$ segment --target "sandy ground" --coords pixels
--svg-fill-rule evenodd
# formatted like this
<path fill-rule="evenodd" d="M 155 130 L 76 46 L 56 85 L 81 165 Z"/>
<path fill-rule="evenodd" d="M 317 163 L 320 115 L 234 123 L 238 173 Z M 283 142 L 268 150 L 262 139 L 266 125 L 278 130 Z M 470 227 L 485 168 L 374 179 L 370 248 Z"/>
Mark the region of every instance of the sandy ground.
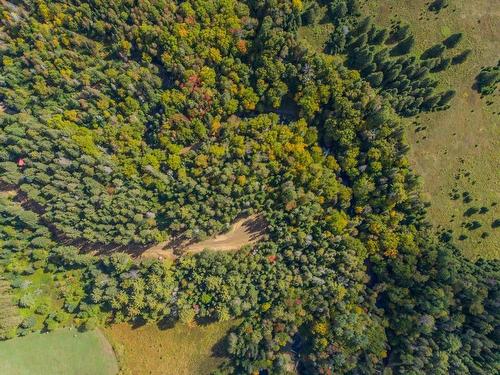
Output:
<path fill-rule="evenodd" d="M 234 223 L 230 231 L 200 242 L 184 242 L 175 247 L 175 253 L 196 253 L 208 249 L 218 251 L 227 251 L 236 250 L 246 245 L 250 245 L 255 243 L 262 239 L 265 231 L 265 223 L 261 215 L 254 215 L 240 219 Z M 166 241 L 153 246 L 144 251 L 140 256 L 146 258 L 167 258 L 174 259 L 177 257 L 174 253 L 174 249 L 171 245 L 171 241 Z"/>

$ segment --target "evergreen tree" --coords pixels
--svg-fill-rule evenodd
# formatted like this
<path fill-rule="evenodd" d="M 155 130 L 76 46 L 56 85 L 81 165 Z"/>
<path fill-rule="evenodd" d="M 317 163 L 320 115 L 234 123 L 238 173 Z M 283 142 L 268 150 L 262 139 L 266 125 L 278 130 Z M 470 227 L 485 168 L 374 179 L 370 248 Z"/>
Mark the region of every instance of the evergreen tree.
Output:
<path fill-rule="evenodd" d="M 378 45 L 385 43 L 388 33 L 387 29 L 384 28 L 384 29 L 377 30 L 376 33 L 374 33 L 373 37 L 370 41 L 371 44 Z"/>
<path fill-rule="evenodd" d="M 445 50 L 447 48 L 442 44 L 440 43 L 433 46 L 428 49 L 421 55 L 421 59 L 425 59 L 423 60 L 430 59 L 440 57 Z"/>
<path fill-rule="evenodd" d="M 452 59 L 450 58 L 441 58 L 440 62 L 437 64 L 435 66 L 432 70 L 431 68 L 431 72 L 438 72 L 446 70 L 451 64 Z"/>
<path fill-rule="evenodd" d="M 395 28 L 394 28 L 390 36 L 390 39 L 395 42 L 398 42 L 408 38 L 411 34 L 410 30 L 409 25 L 399 25 Z"/>
<path fill-rule="evenodd" d="M 457 65 L 462 63 L 466 61 L 471 53 L 472 53 L 472 51 L 471 49 L 467 49 L 452 58 L 452 65 Z"/>
<path fill-rule="evenodd" d="M 500 82 L 500 63 L 496 66 L 482 69 L 476 78 L 476 85 L 478 90 L 481 94 L 486 95 L 493 93 L 495 90 L 498 82 Z"/>
<path fill-rule="evenodd" d="M 454 90 L 448 90 L 442 94 L 440 100 L 437 105 L 439 106 L 443 106 L 447 105 L 456 94 L 456 91 Z"/>
<path fill-rule="evenodd" d="M 332 17 L 333 20 L 339 20 L 347 16 L 348 10 L 347 5 L 345 1 L 339 0 L 341 1 L 337 1 L 330 3 L 329 7 L 330 13 Z"/>
<path fill-rule="evenodd" d="M 375 88 L 380 86 L 384 78 L 384 76 L 382 72 L 374 72 L 376 73 L 371 73 L 367 78 L 368 82 Z"/>
<path fill-rule="evenodd" d="M 391 51 L 391 55 L 395 56 L 398 55 L 404 55 L 410 52 L 412 48 L 413 48 L 415 44 L 415 40 L 414 36 L 411 35 L 404 39 L 395 46 Z"/>
<path fill-rule="evenodd" d="M 429 6 L 429 10 L 433 11 L 438 12 L 444 8 L 448 7 L 449 3 L 449 0 L 434 0 Z"/>
<path fill-rule="evenodd" d="M 458 44 L 463 38 L 463 33 L 460 32 L 458 33 L 453 34 L 443 41 L 443 45 L 447 48 L 450 49 L 456 47 Z"/>

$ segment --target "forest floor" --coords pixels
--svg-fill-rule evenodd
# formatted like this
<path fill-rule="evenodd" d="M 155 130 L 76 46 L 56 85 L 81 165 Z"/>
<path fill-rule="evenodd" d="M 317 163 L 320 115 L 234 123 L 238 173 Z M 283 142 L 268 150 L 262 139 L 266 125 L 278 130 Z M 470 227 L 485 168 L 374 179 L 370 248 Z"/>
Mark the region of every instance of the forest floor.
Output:
<path fill-rule="evenodd" d="M 175 259 L 178 253 L 197 253 L 207 249 L 218 251 L 226 251 L 237 250 L 246 245 L 254 244 L 263 238 L 265 231 L 265 222 L 261 215 L 253 215 L 248 217 L 239 219 L 234 223 L 229 231 L 203 241 L 198 242 L 186 241 L 166 241 L 153 246 L 145 250 L 140 257 L 149 258 L 160 258 Z"/>
<path fill-rule="evenodd" d="M 409 24 L 416 38 L 416 53 L 421 52 L 455 32 L 462 32 L 464 36 L 455 53 L 470 48 L 472 53 L 464 64 L 454 66 L 437 76 L 442 90 L 453 89 L 457 92 L 449 110 L 422 115 L 408 120 L 407 137 L 411 147 L 409 157 L 414 169 L 423 179 L 424 200 L 431 202 L 429 217 L 437 230 L 452 230 L 454 243 L 469 257 L 500 258 L 500 228 L 492 228 L 492 222 L 500 217 L 500 93 L 482 98 L 473 87 L 477 75 L 482 67 L 496 65 L 500 57 L 500 5 L 498 0 L 453 0 L 448 7 L 437 13 L 428 10 L 429 0 L 379 0 L 365 2 L 362 8 L 365 13 L 373 15 L 377 24 L 388 26 L 392 20 L 400 20 Z M 464 224 L 476 220 L 482 225 L 474 230 L 465 229 Z M 470 213 L 485 206 L 484 213 Z"/>
<path fill-rule="evenodd" d="M 187 375 L 195 374 L 200 375 L 209 374 L 221 364 L 226 355 L 224 338 L 229 330 L 236 323 L 233 321 L 192 327 L 178 323 L 173 326 L 147 325 L 140 327 L 134 327 L 126 323 L 114 325 L 103 330 L 112 344 L 119 360 L 122 375 L 142 374 L 147 375 L 162 375 L 166 374 Z"/>
<path fill-rule="evenodd" d="M 81 333 L 74 329 L 62 329 L 46 334 L 31 334 L 25 337 L 20 337 L 0 342 L 0 375 L 34 375 L 38 374 L 63 375 L 73 374 L 84 375 L 114 375 L 118 373 L 118 365 L 112 347 L 99 330 Z"/>

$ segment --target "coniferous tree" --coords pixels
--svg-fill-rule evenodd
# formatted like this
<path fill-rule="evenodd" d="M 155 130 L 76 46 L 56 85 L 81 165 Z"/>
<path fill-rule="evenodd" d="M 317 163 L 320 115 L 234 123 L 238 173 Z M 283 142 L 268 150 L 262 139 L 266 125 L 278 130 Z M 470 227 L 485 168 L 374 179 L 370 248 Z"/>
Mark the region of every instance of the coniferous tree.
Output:
<path fill-rule="evenodd" d="M 331 3 L 330 2 L 329 9 L 333 20 L 339 20 L 343 18 L 347 15 L 348 11 L 347 5 L 345 1 L 339 0 L 341 1 L 335 1 Z"/>
<path fill-rule="evenodd" d="M 368 75 L 367 79 L 373 87 L 379 87 L 381 84 L 384 78 L 384 76 L 382 72 L 375 72 Z"/>
<path fill-rule="evenodd" d="M 426 50 L 421 56 L 421 59 L 425 59 L 423 60 L 430 59 L 440 57 L 445 50 L 446 48 L 443 44 L 439 43 L 435 45 Z"/>
<path fill-rule="evenodd" d="M 458 44 L 463 38 L 463 33 L 459 33 L 461 32 L 453 34 L 443 41 L 443 45 L 447 48 L 450 49 L 456 47 Z"/>
<path fill-rule="evenodd" d="M 456 94 L 456 91 L 454 90 L 448 90 L 442 94 L 440 100 L 437 105 L 439 106 L 443 106 L 447 105 Z"/>
<path fill-rule="evenodd" d="M 404 55 L 410 52 L 412 48 L 413 48 L 415 44 L 415 40 L 414 36 L 410 35 L 397 44 L 391 51 L 391 55 L 395 56 L 400 55 Z"/>
<path fill-rule="evenodd" d="M 439 63 L 436 64 L 432 70 L 431 68 L 431 72 L 438 72 L 446 70 L 451 64 L 452 60 L 452 59 L 448 57 L 446 58 L 441 58 L 439 62 Z"/>
<path fill-rule="evenodd" d="M 466 61 L 472 52 L 472 50 L 471 49 L 467 49 L 452 58 L 452 65 L 457 65 L 462 63 Z"/>
<path fill-rule="evenodd" d="M 444 8 L 448 7 L 449 3 L 449 0 L 434 0 L 429 6 L 429 10 L 433 11 L 438 12 Z"/>
<path fill-rule="evenodd" d="M 398 42 L 403 40 L 407 38 L 411 34 L 410 29 L 408 24 L 402 26 L 398 25 L 392 32 L 390 36 L 390 39 L 395 42 Z"/>

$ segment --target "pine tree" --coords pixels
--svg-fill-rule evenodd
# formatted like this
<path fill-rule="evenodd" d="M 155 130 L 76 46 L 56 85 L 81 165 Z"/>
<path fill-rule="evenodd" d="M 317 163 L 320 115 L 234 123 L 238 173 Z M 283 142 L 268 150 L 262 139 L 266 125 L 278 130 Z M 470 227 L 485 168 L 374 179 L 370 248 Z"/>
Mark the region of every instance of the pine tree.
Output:
<path fill-rule="evenodd" d="M 441 59 L 437 58 L 433 58 L 431 59 L 427 59 L 421 62 L 422 67 L 424 67 L 430 70 L 431 70 L 437 65 L 440 63 Z"/>
<path fill-rule="evenodd" d="M 372 87 L 376 88 L 380 86 L 384 78 L 384 76 L 382 72 L 376 72 L 369 75 L 368 74 L 367 80 L 371 85 Z"/>
<path fill-rule="evenodd" d="M 367 48 L 363 48 L 365 49 L 361 49 L 358 53 L 354 55 L 353 67 L 356 69 L 360 70 L 364 69 L 367 65 L 372 63 L 373 59 L 373 53 Z"/>
<path fill-rule="evenodd" d="M 416 71 L 410 78 L 414 80 L 419 80 L 424 78 L 428 75 L 429 71 L 429 68 L 424 66 L 421 67 L 416 70 Z"/>
<path fill-rule="evenodd" d="M 442 9 L 445 8 L 449 5 L 449 0 L 436 0 L 430 4 L 429 9 L 429 10 L 433 11 L 438 12 Z"/>
<path fill-rule="evenodd" d="M 357 38 L 353 40 L 349 46 L 352 49 L 356 48 L 360 48 L 366 45 L 367 41 L 367 34 L 365 33 L 363 34 L 362 34 Z"/>
<path fill-rule="evenodd" d="M 446 48 L 443 44 L 440 43 L 433 46 L 428 49 L 421 55 L 421 59 L 425 60 L 427 59 L 436 58 L 442 55 Z"/>
<path fill-rule="evenodd" d="M 367 16 L 359 23 L 353 32 L 353 36 L 358 36 L 367 33 L 369 29 L 371 26 L 371 17 L 369 16 Z"/>
<path fill-rule="evenodd" d="M 386 28 L 376 31 L 370 41 L 370 44 L 378 45 L 383 44 L 386 40 L 388 32 Z"/>
<path fill-rule="evenodd" d="M 391 41 L 398 42 L 408 37 L 410 33 L 409 25 L 403 25 L 405 26 L 398 25 L 393 31 L 390 37 Z"/>
<path fill-rule="evenodd" d="M 317 23 L 320 15 L 320 10 L 319 6 L 317 2 L 313 2 L 311 6 L 302 14 L 302 19 L 303 25 L 313 25 Z"/>
<path fill-rule="evenodd" d="M 453 34 L 443 41 L 443 45 L 447 48 L 450 49 L 455 47 L 463 38 L 463 33 L 460 32 L 458 33 Z"/>
<path fill-rule="evenodd" d="M 361 72 L 362 76 L 365 77 L 374 72 L 377 70 L 377 65 L 374 63 L 369 63 Z"/>
<path fill-rule="evenodd" d="M 399 65 L 396 65 L 392 68 L 385 74 L 384 75 L 384 81 L 385 83 L 389 83 L 393 81 L 398 77 L 401 72 L 402 68 L 402 66 L 398 64 Z"/>
<path fill-rule="evenodd" d="M 442 58 L 440 62 L 430 71 L 433 72 L 438 72 L 446 70 L 451 64 L 451 58 Z"/>
<path fill-rule="evenodd" d="M 426 110 L 430 110 L 434 109 L 441 99 L 441 96 L 437 95 L 436 96 L 432 96 L 426 99 L 422 105 Z"/>
<path fill-rule="evenodd" d="M 389 50 L 386 48 L 384 48 L 384 49 L 376 53 L 374 57 L 374 62 L 378 65 L 376 66 L 380 67 L 380 65 L 386 61 L 389 55 Z"/>
<path fill-rule="evenodd" d="M 480 73 L 476 78 L 476 83 L 479 92 L 485 95 L 491 94 L 496 88 L 497 83 L 500 81 L 500 66 L 495 67 L 483 69 Z"/>
<path fill-rule="evenodd" d="M 456 91 L 454 90 L 448 90 L 442 94 L 440 99 L 437 105 L 439 106 L 443 106 L 447 105 L 456 94 Z"/>
<path fill-rule="evenodd" d="M 344 18 L 347 14 L 348 11 L 346 3 L 344 1 L 340 1 L 337 3 L 331 3 L 330 8 L 330 12 L 333 20 L 338 20 Z"/>
<path fill-rule="evenodd" d="M 404 55 L 410 52 L 413 47 L 414 47 L 415 43 L 415 39 L 413 35 L 410 35 L 399 43 L 391 50 L 391 54 L 395 56 L 396 55 Z"/>
<path fill-rule="evenodd" d="M 471 53 L 472 51 L 471 49 L 467 49 L 452 58 L 452 65 L 456 65 L 465 62 Z"/>

